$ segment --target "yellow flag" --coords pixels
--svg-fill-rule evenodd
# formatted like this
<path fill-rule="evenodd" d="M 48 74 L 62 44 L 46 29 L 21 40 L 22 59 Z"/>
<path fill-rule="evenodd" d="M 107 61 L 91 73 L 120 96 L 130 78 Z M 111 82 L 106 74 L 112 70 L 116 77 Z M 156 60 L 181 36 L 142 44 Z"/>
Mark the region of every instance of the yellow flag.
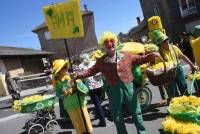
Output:
<path fill-rule="evenodd" d="M 52 39 L 72 38 L 83 37 L 84 35 L 83 25 L 82 18 L 82 14 L 80 10 L 80 0 L 69 0 L 68 2 L 56 3 L 58 4 L 43 7 L 43 11 L 45 16 L 46 22 L 47 25 L 50 32 L 50 35 Z"/>

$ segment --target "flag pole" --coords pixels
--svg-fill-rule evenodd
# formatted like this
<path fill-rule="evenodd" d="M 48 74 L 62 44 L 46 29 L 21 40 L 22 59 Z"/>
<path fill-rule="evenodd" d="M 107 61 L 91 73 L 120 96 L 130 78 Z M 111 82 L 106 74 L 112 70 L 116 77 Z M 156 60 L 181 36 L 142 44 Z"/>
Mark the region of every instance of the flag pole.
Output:
<path fill-rule="evenodd" d="M 81 93 L 77 92 L 77 96 L 79 105 L 81 112 L 81 114 L 83 121 L 86 132 L 83 133 L 85 134 L 90 134 L 87 126 L 86 118 L 85 118 L 83 110 L 81 105 L 80 94 Z M 68 44 L 66 39 L 64 39 L 65 48 L 66 50 L 69 61 L 70 66 L 72 73 L 74 72 L 72 64 L 73 64 L 71 60 L 70 54 L 69 51 Z M 76 92 L 78 90 L 76 81 L 77 80 L 73 79 L 74 85 L 76 89 Z"/>

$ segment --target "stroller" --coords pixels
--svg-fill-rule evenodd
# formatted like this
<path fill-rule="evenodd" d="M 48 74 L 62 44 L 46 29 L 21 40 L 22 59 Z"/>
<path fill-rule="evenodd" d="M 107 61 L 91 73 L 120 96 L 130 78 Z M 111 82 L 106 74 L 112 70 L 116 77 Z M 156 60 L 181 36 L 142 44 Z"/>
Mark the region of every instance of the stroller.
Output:
<path fill-rule="evenodd" d="M 56 121 L 56 117 L 54 112 L 55 96 L 53 95 L 45 95 L 42 100 L 38 101 L 36 101 L 28 103 L 20 104 L 20 108 L 19 112 L 22 113 L 31 113 L 33 114 L 33 118 L 25 122 L 25 126 L 24 128 L 28 133 L 29 134 L 46 134 L 44 133 L 51 134 L 56 133 L 58 129 L 58 122 Z"/>

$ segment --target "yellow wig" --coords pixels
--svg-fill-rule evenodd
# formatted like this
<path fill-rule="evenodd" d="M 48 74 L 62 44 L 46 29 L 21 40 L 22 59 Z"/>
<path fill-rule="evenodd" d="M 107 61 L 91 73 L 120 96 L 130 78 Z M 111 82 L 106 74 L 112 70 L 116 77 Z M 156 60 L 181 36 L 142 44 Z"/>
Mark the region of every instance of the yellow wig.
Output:
<path fill-rule="evenodd" d="M 100 41 L 99 43 L 101 48 L 104 48 L 104 41 L 108 39 L 114 39 L 116 44 L 117 40 L 118 42 L 117 37 L 114 33 L 113 33 L 109 31 L 105 31 L 107 32 L 103 32 L 101 36 Z"/>

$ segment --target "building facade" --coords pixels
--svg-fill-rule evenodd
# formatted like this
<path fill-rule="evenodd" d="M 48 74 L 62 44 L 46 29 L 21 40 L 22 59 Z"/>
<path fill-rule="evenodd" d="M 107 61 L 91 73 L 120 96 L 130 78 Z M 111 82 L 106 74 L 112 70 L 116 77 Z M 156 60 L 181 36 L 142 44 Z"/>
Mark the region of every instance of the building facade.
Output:
<path fill-rule="evenodd" d="M 132 35 L 128 38 L 133 38 L 137 37 L 137 39 L 140 35 L 145 34 L 147 35 L 148 30 L 147 23 L 147 19 L 153 16 L 160 16 L 162 21 L 163 26 L 165 29 L 167 34 L 171 36 L 171 38 L 175 41 L 179 41 L 179 35 L 183 32 L 190 32 L 192 33 L 194 29 L 194 26 L 200 24 L 200 0 L 140 0 L 140 2 L 144 18 L 144 20 L 143 20 L 145 24 L 142 23 L 135 27 L 131 29 L 127 35 Z"/>
<path fill-rule="evenodd" d="M 154 15 L 156 15 L 160 16 L 164 27 L 165 28 L 167 33 L 175 40 L 178 40 L 179 35 L 184 31 L 192 33 L 195 25 L 200 24 L 200 0 L 140 0 L 141 5 L 143 13 L 145 20 Z"/>
<path fill-rule="evenodd" d="M 82 11 L 83 24 L 84 30 L 84 37 L 80 38 L 67 39 L 66 38 L 69 49 L 70 54 L 72 57 L 75 60 L 79 58 L 79 54 L 95 50 L 96 49 L 97 49 L 98 44 L 95 32 L 93 12 L 89 11 Z M 58 58 L 66 58 L 67 56 L 67 54 L 64 41 L 63 39 L 56 39 L 52 40 L 50 37 L 50 36 L 46 23 L 43 23 L 32 30 L 33 32 L 37 34 L 40 42 L 41 48 L 42 50 L 47 51 L 56 52 L 57 54 L 51 57 L 52 60 Z"/>
<path fill-rule="evenodd" d="M 5 76 L 6 72 L 9 72 L 12 78 L 13 77 L 17 77 L 29 74 L 35 74 L 40 73 L 44 71 L 44 66 L 42 60 L 42 58 L 48 58 L 49 56 L 54 54 L 55 53 L 44 51 L 36 50 L 24 48 L 10 47 L 4 46 L 0 46 L 0 96 L 3 96 L 8 95 L 7 87 L 5 81 Z"/>

